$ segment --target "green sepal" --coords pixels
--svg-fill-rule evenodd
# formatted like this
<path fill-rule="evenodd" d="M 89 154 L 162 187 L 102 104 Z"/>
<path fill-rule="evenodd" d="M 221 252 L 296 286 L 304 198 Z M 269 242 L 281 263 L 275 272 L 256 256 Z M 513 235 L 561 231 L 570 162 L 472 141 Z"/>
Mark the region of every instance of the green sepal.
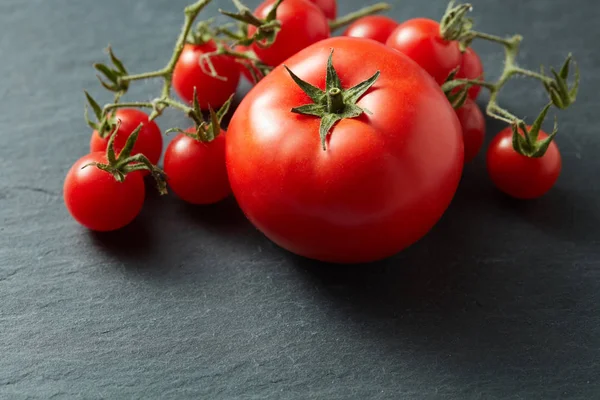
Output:
<path fill-rule="evenodd" d="M 94 162 L 81 167 L 84 168 L 93 166 L 112 175 L 117 182 L 124 183 L 127 174 L 138 171 L 145 170 L 150 171 L 156 181 L 158 190 L 161 195 L 167 193 L 166 184 L 166 175 L 163 170 L 150 162 L 146 156 L 140 153 L 132 156 L 131 153 L 143 126 L 143 122 L 134 130 L 128 138 L 123 148 L 117 156 L 116 154 L 114 144 L 121 122 L 122 121 L 118 120 L 113 131 L 112 131 L 107 145 L 106 156 L 107 162 L 106 164 Z"/>
<path fill-rule="evenodd" d="M 555 119 L 553 131 L 548 137 L 538 141 L 542 125 L 553 103 L 549 103 L 544 108 L 533 123 L 529 129 L 524 121 L 515 121 L 511 126 L 513 132 L 512 141 L 513 147 L 516 152 L 524 156 L 534 158 L 543 157 L 552 141 L 558 133 L 558 126 L 556 118 Z"/>
<path fill-rule="evenodd" d="M 319 130 L 320 140 L 323 150 L 327 150 L 327 137 L 336 122 L 348 118 L 355 118 L 365 113 L 372 113 L 364 108 L 359 107 L 356 103 L 375 83 L 380 76 L 380 72 L 378 71 L 368 79 L 349 89 L 343 89 L 341 82 L 332 62 L 334 52 L 332 48 L 327 62 L 326 71 L 326 90 L 324 91 L 301 79 L 292 71 L 286 66 L 284 66 L 292 79 L 300 88 L 314 103 L 307 104 L 292 108 L 290 112 L 321 118 L 320 126 Z"/>

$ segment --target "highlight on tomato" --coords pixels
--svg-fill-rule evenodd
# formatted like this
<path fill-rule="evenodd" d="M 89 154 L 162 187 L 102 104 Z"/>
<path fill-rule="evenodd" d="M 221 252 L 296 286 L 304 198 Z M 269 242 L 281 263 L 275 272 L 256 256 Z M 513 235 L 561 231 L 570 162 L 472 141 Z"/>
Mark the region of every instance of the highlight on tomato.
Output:
<path fill-rule="evenodd" d="M 286 65 L 277 67 L 248 94 L 234 114 L 227 133 L 226 150 L 227 169 L 232 190 L 247 218 L 271 240 L 291 252 L 318 260 L 341 263 L 367 262 L 391 256 L 423 237 L 441 217 L 455 193 L 463 169 L 463 143 L 460 124 L 455 112 L 438 85 L 428 74 L 405 56 L 375 41 L 345 37 L 336 37 L 312 45 L 286 61 Z"/>

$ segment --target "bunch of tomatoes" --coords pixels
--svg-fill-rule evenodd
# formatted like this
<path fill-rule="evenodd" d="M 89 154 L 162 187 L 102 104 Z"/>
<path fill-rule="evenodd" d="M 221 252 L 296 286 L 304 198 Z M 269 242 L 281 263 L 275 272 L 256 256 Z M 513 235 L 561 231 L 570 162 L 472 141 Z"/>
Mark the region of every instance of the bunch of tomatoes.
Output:
<path fill-rule="evenodd" d="M 423 237 L 443 215 L 458 188 L 464 165 L 477 156 L 484 142 L 485 117 L 475 101 L 483 87 L 491 92 L 487 113 L 507 123 L 507 127 L 494 138 L 487 152 L 487 167 L 492 181 L 505 193 L 524 200 L 542 196 L 555 184 L 561 169 L 561 156 L 553 139 L 557 129 L 549 135 L 540 129 L 550 107 L 566 108 L 576 99 L 578 74 L 574 86 L 568 87 L 570 56 L 560 70 L 551 74 L 525 70 L 513 63 L 522 37 L 504 39 L 473 31 L 469 5 L 450 5 L 441 22 L 420 18 L 399 22 L 384 16 L 369 14 L 389 8 L 381 3 L 338 19 L 336 0 L 266 0 L 253 12 L 236 0 L 237 12 L 222 12 L 237 22 L 237 30 L 202 22 L 192 29 L 192 23 L 210 0 L 201 0 L 185 8 L 185 22 L 172 58 L 163 70 L 131 75 L 110 49 L 111 66 L 96 64 L 103 86 L 114 93 L 115 101 L 102 107 L 86 92 L 96 122 L 86 117 L 93 130 L 89 153 L 74 164 L 66 176 L 63 195 L 68 210 L 77 221 L 91 230 L 112 231 L 129 224 L 142 210 L 145 194 L 144 176 L 153 175 L 162 193 L 167 186 L 182 200 L 199 206 L 218 202 L 233 194 L 247 218 L 272 241 L 296 254 L 319 260 L 340 263 L 367 262 L 391 256 Z M 515 74 L 538 79 L 549 94 L 549 103 L 531 126 L 498 105 L 495 97 L 504 84 Z M 480 56 L 469 46 L 475 39 L 488 39 L 503 46 L 508 58 L 503 75 L 497 82 L 486 82 Z M 189 129 L 169 128 L 178 133 L 165 149 L 162 169 L 157 166 L 163 152 L 163 136 L 155 120 L 167 106 L 183 111 L 191 120 Z M 122 102 L 122 98 L 133 81 L 156 78 L 165 80 L 162 94 L 151 102 Z M 227 132 L 220 126 L 242 77 L 254 85 L 234 112 Z M 342 36 L 332 37 L 332 30 L 343 28 Z M 170 97 L 173 88 L 179 99 Z"/>

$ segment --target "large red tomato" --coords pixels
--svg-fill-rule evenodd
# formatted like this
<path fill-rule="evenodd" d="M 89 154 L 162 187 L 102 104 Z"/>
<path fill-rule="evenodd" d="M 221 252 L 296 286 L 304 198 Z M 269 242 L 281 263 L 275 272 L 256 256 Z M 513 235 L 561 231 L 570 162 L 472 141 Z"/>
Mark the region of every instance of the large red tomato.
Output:
<path fill-rule="evenodd" d="M 308 0 L 284 0 L 277 9 L 276 17 L 281 24 L 281 28 L 277 35 L 275 42 L 270 47 L 265 48 L 255 43 L 252 48 L 260 59 L 265 63 L 275 67 L 299 51 L 313 44 L 330 36 L 330 31 L 328 21 L 326 17 L 318 6 Z M 266 18 L 276 0 L 266 0 L 256 9 L 255 14 L 260 18 Z M 257 27 L 249 26 L 249 34 L 253 36 Z"/>
<path fill-rule="evenodd" d="M 294 253 L 319 260 L 342 263 L 367 262 L 391 256 L 424 236 L 442 216 L 456 191 L 463 167 L 463 143 L 460 124 L 454 111 L 436 82 L 422 69 L 407 57 L 375 41 L 348 37 L 335 37 L 311 46 L 286 61 L 286 65 L 302 79 L 321 90 L 325 88 L 327 62 L 333 48 L 333 66 L 338 72 L 343 95 L 334 90 L 330 90 L 331 105 L 341 96 L 346 96 L 344 106 L 331 107 L 328 119 L 362 108 L 369 110 L 356 118 L 342 119 L 329 130 L 325 151 L 320 140 L 320 117 L 293 113 L 292 108 L 314 103 L 295 82 L 283 66 L 276 68 L 247 95 L 235 113 L 229 127 L 226 148 L 226 159 L 230 183 L 241 208 L 252 223 L 274 242 Z M 381 75 L 366 93 L 354 97 L 358 100 L 354 106 L 346 90 L 371 77 L 378 70 Z"/>

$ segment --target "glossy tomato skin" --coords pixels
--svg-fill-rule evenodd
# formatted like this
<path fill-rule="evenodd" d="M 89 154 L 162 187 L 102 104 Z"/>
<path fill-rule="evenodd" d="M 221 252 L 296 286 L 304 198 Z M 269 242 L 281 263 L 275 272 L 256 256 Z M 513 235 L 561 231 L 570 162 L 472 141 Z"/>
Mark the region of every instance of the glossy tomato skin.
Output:
<path fill-rule="evenodd" d="M 325 15 L 327 19 L 332 20 L 336 19 L 337 15 L 337 0 L 309 0 L 313 3 L 319 7 Z"/>
<path fill-rule="evenodd" d="M 487 169 L 492 180 L 499 189 L 510 196 L 520 199 L 532 199 L 541 197 L 554 186 L 560 174 L 562 167 L 561 156 L 557 145 L 552 141 L 545 155 L 539 158 L 530 158 L 517 153 L 514 149 L 512 143 L 513 130 L 509 127 L 500 132 L 492 141 L 487 152 Z M 549 135 L 540 130 L 539 139 L 543 139 Z"/>
<path fill-rule="evenodd" d="M 227 134 L 226 157 L 230 182 L 236 199 L 249 220 L 274 242 L 293 253 L 319 260 L 340 263 L 368 262 L 391 256 L 424 236 L 443 214 L 455 193 L 463 168 L 463 147 L 460 126 L 455 113 L 439 87 L 429 75 L 406 57 L 372 40 L 343 37 L 336 37 L 315 44 L 285 62 L 301 78 L 318 87 L 324 88 L 326 63 L 331 50 L 335 49 L 333 61 L 344 88 L 352 87 L 380 70 L 382 74 L 375 84 L 356 104 L 373 112 L 358 118 L 342 120 L 334 126 L 327 141 L 328 149 L 323 151 L 318 133 L 320 121 L 315 117 L 290 113 L 291 108 L 311 102 L 309 98 L 297 87 L 283 67 L 278 67 L 256 86 L 242 102 L 233 117 Z"/>
<path fill-rule="evenodd" d="M 277 66 L 294 54 L 307 47 L 330 36 L 330 31 L 328 21 L 321 9 L 309 0 L 284 0 L 278 8 L 277 17 L 281 24 L 281 28 L 274 43 L 269 48 L 262 48 L 256 43 L 251 46 L 262 61 L 271 66 Z M 260 18 L 265 18 L 276 0 L 266 0 L 256 9 L 255 14 Z M 249 26 L 249 35 L 253 35 L 256 30 L 254 26 Z"/>
<path fill-rule="evenodd" d="M 178 62 L 175 67 L 173 75 L 173 86 L 178 95 L 186 102 L 191 103 L 193 100 L 194 87 L 196 87 L 198 100 L 199 104 L 202 109 L 208 109 L 209 105 L 214 109 L 221 107 L 236 90 L 239 82 L 240 76 L 239 64 L 232 57 L 226 56 L 221 56 L 211 57 L 211 60 L 218 75 L 227 79 L 223 80 L 211 76 L 202 71 L 200 64 L 200 57 L 204 54 L 209 53 L 217 49 L 215 43 L 211 41 L 201 45 L 186 44 Z"/>
<path fill-rule="evenodd" d="M 364 17 L 356 21 L 349 26 L 343 34 L 345 36 L 362 38 L 375 40 L 381 43 L 385 43 L 392 33 L 399 25 L 394 19 L 384 16 L 374 15 Z"/>
<path fill-rule="evenodd" d="M 398 26 L 391 34 L 386 43 L 390 47 L 403 53 L 415 61 L 432 76 L 440 85 L 444 83 L 451 72 L 456 68 L 460 66 L 462 59 L 462 54 L 456 41 L 447 41 L 442 38 L 440 34 L 440 27 L 438 22 L 429 19 L 421 18 L 417 18 L 406 21 Z"/>
<path fill-rule="evenodd" d="M 73 165 L 66 177 L 63 190 L 65 204 L 72 217 L 82 225 L 92 230 L 99 231 L 111 231 L 119 229 L 129 224 L 141 211 L 145 195 L 145 188 L 141 172 L 135 172 L 127 175 L 123 183 L 118 183 L 112 175 L 93 166 L 82 167 L 92 162 L 106 163 L 105 152 L 96 152 L 84 156 Z"/>
<path fill-rule="evenodd" d="M 164 168 L 170 188 L 184 201 L 194 204 L 211 204 L 220 201 L 229 196 L 230 190 L 225 162 L 225 132 L 223 131 L 212 142 L 201 142 L 183 134 L 178 135 L 169 145 L 165 153 Z"/>
<path fill-rule="evenodd" d="M 463 53 L 459 71 L 456 76 L 456 78 L 469 79 L 483 79 L 484 74 L 484 70 L 482 62 L 476 51 L 469 47 Z M 475 100 L 478 96 L 481 90 L 481 86 L 472 86 L 469 90 L 469 98 Z"/>
<path fill-rule="evenodd" d="M 132 155 L 141 153 L 145 155 L 151 163 L 156 164 L 159 160 L 162 152 L 163 142 L 162 135 L 158 126 L 154 121 L 149 121 L 148 115 L 137 109 L 129 109 L 125 108 L 116 110 L 115 116 L 121 123 L 114 142 L 114 147 L 117 154 L 121 151 L 132 132 L 138 127 L 140 123 L 144 124 L 140 132 L 132 152 Z M 109 135 L 103 138 L 99 136 L 98 132 L 94 131 L 91 138 L 90 147 L 90 152 L 105 152 L 111 135 Z"/>
<path fill-rule="evenodd" d="M 473 160 L 479 152 L 483 144 L 485 135 L 485 118 L 481 110 L 477 104 L 470 99 L 467 99 L 461 108 L 459 108 L 456 112 L 461 125 L 463 135 L 464 147 L 464 162 L 467 163 Z"/>

